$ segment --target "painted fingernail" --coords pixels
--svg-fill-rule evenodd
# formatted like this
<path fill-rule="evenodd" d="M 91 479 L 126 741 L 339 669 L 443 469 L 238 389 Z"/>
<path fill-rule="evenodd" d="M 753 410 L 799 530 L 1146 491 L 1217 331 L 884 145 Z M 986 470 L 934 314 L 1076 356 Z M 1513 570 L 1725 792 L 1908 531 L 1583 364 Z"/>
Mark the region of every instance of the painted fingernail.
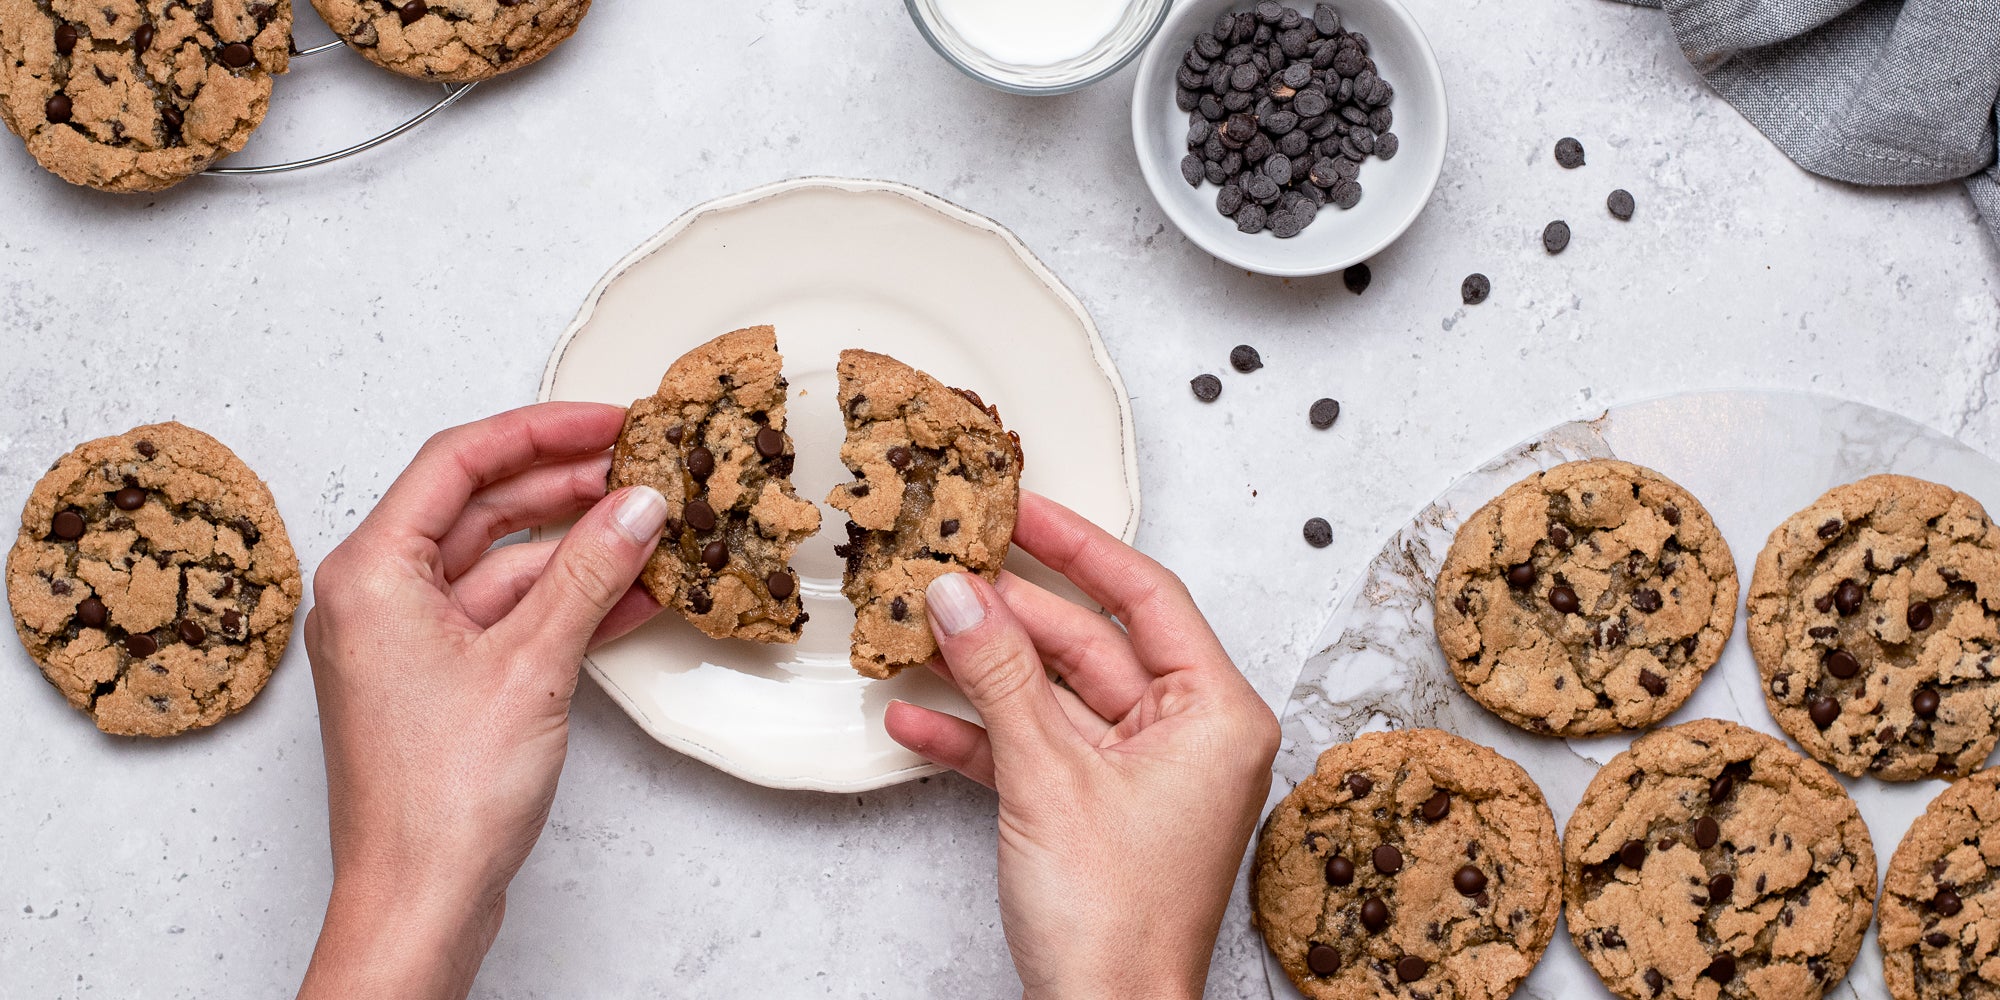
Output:
<path fill-rule="evenodd" d="M 631 488 L 619 501 L 612 518 L 619 531 L 634 543 L 651 543 L 664 524 L 668 507 L 661 494 L 653 487 L 641 485 Z"/>
<path fill-rule="evenodd" d="M 948 636 L 955 636 L 977 626 L 984 619 L 985 611 L 965 573 L 953 572 L 937 578 L 927 587 L 926 596 L 930 619 Z"/>

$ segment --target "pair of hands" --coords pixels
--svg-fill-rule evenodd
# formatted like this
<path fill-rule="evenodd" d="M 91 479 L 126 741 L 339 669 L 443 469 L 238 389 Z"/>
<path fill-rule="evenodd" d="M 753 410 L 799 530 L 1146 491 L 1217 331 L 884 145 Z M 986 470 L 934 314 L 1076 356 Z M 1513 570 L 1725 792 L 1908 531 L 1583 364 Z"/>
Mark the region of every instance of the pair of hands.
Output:
<path fill-rule="evenodd" d="M 502 922 L 506 891 L 546 824 L 566 751 L 569 709 L 583 653 L 638 626 L 660 609 L 632 584 L 657 541 L 667 505 L 644 486 L 605 496 L 605 477 L 624 411 L 594 404 L 541 404 L 444 432 L 429 441 L 355 533 L 320 565 L 305 634 L 318 695 L 328 774 L 334 884 L 301 999 L 354 996 L 463 997 Z M 1198 997 L 1234 873 L 1265 796 L 1278 731 L 1271 713 L 1231 663 L 1178 578 L 1060 505 L 1024 493 L 1014 541 L 1102 603 L 1125 627 L 1008 575 L 995 587 L 967 573 L 942 577 L 927 594 L 943 655 L 936 668 L 978 708 L 986 728 L 901 702 L 890 705 L 889 734 L 922 756 L 999 790 L 999 889 L 1005 933 L 1028 997 Z M 587 511 L 562 541 L 491 547 L 499 537 Z"/>

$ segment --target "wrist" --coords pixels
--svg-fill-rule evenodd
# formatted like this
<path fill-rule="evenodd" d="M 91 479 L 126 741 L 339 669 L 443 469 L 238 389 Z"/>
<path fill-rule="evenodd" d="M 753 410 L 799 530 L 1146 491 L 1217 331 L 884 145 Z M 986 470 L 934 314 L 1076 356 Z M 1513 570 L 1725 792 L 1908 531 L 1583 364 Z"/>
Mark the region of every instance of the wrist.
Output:
<path fill-rule="evenodd" d="M 1058 981 L 1023 986 L 1023 1000 L 1102 1000 L 1107 997 L 1116 997 L 1120 1000 L 1202 1000 L 1205 990 L 1205 973 L 1189 974 L 1176 970 L 1161 969 L 1141 971 L 1129 969 L 1123 973 L 1063 977 Z"/>
<path fill-rule="evenodd" d="M 480 964 L 497 933 L 504 908 L 504 895 L 485 898 L 477 890 L 395 882 L 380 878 L 350 876 L 336 878 L 318 942 L 299 995 L 301 999 L 391 997 L 415 1000 L 459 1000 L 467 995 Z"/>

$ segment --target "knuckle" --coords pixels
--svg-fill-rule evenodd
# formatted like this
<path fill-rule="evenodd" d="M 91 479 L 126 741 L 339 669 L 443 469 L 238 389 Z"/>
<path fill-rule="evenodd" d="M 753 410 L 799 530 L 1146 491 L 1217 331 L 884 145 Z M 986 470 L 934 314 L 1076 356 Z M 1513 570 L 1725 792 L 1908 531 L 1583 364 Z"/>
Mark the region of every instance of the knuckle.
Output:
<path fill-rule="evenodd" d="M 619 579 L 619 567 L 612 553 L 598 545 L 580 545 L 557 560 L 551 570 L 558 575 L 557 582 L 572 596 L 593 604 L 604 603 L 608 597 L 624 592 L 625 583 Z"/>
<path fill-rule="evenodd" d="M 1044 682 L 1041 664 L 1030 653 L 1011 642 L 989 646 L 972 654 L 963 666 L 954 668 L 963 683 L 965 695 L 976 704 L 996 704 L 1015 700 L 1031 689 L 1033 683 Z"/>

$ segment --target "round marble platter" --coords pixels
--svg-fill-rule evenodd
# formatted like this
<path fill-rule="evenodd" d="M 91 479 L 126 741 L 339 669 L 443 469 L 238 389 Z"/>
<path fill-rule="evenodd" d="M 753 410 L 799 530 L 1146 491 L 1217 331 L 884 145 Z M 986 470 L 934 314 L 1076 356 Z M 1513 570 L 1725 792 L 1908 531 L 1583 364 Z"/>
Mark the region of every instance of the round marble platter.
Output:
<path fill-rule="evenodd" d="M 997 223 L 917 189 L 887 181 L 810 177 L 767 185 L 701 205 L 669 225 L 612 269 L 591 295 L 549 359 L 539 399 L 599 401 L 621 406 L 651 393 L 674 358 L 724 332 L 756 324 L 773 324 L 791 388 L 787 423 L 799 456 L 793 479 L 802 497 L 821 503 L 822 529 L 792 559 L 810 621 L 795 646 L 711 639 L 671 612 L 589 655 L 584 668 L 647 733 L 666 745 L 746 780 L 774 788 L 853 792 L 899 783 L 939 770 L 888 738 L 881 719 L 890 699 L 899 699 L 976 720 L 976 713 L 957 691 L 927 670 L 909 670 L 890 680 L 865 679 L 848 664 L 853 608 L 840 592 L 843 560 L 833 553 L 846 517 L 823 503 L 830 490 L 851 477 L 838 458 L 844 430 L 836 399 L 838 354 L 844 347 L 877 350 L 981 395 L 1021 437 L 1026 455 L 1022 487 L 1055 499 L 1130 542 L 1137 529 L 1140 505 L 1132 415 L 1123 383 L 1083 305 L 1019 240 Z M 1018 549 L 1008 559 L 1008 570 L 1081 602 L 1081 592 Z"/>
<path fill-rule="evenodd" d="M 1787 391 L 1722 390 L 1684 393 L 1613 408 L 1593 419 L 1567 422 L 1523 442 L 1461 478 L 1387 542 L 1339 602 L 1281 715 L 1283 741 L 1275 765 L 1271 806 L 1312 771 L 1319 752 L 1364 732 L 1415 727 L 1439 727 L 1488 746 L 1521 764 L 1537 780 L 1562 828 L 1596 770 L 1629 745 L 1635 734 L 1565 740 L 1528 733 L 1488 712 L 1460 689 L 1438 647 L 1433 628 L 1433 581 L 1458 526 L 1479 507 L 1531 472 L 1578 459 L 1612 457 L 1654 468 L 1691 491 L 1711 513 L 1730 545 L 1743 587 L 1771 529 L 1833 486 L 1889 471 L 1949 484 L 2000 511 L 2000 463 L 1912 420 L 1859 403 Z M 1687 703 L 1662 726 L 1703 718 L 1728 718 L 1784 739 L 1766 707 L 1739 606 L 1736 627 L 1722 657 Z M 1893 783 L 1841 777 L 1867 823 L 1882 870 L 1910 824 L 1945 786 L 1942 782 Z M 1541 964 L 1516 992 L 1521 998 L 1612 998 L 1560 926 Z M 1826 995 L 1844 1000 L 1887 996 L 1873 928 L 1846 979 Z M 1298 998 L 1300 994 L 1266 949 L 1265 970 L 1273 998 Z"/>

